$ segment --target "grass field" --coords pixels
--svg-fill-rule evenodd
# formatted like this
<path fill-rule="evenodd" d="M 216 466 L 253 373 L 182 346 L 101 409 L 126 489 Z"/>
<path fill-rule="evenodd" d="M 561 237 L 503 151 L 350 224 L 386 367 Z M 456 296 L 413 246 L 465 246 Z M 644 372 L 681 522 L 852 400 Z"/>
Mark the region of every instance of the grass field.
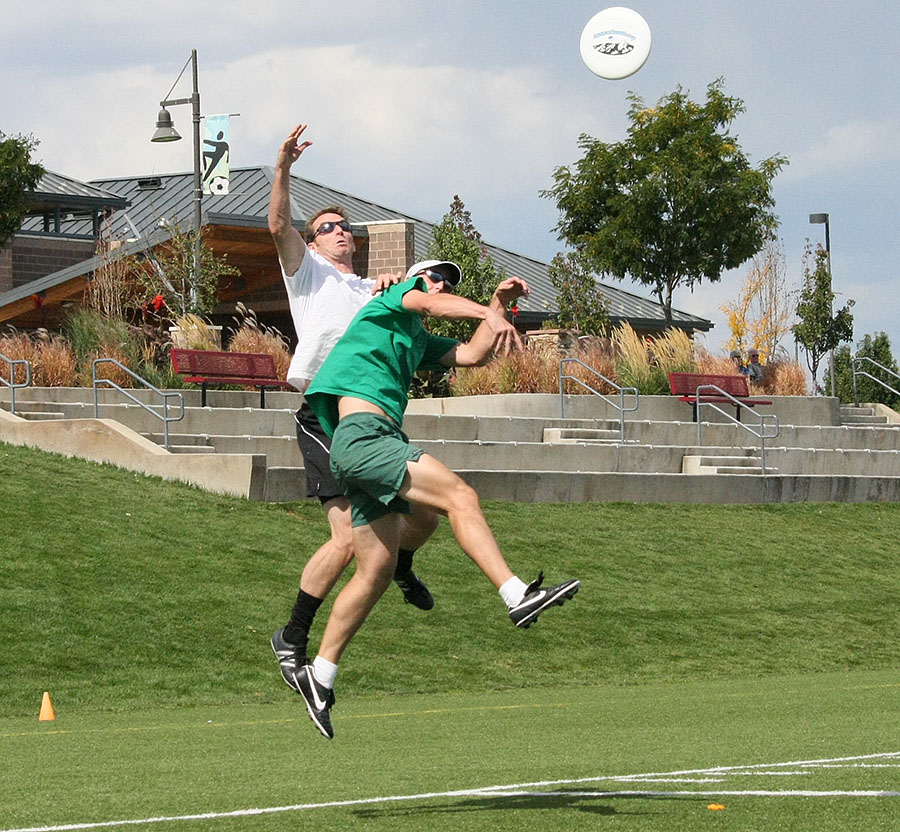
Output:
<path fill-rule="evenodd" d="M 900 622 L 896 609 L 900 507 L 886 504 L 752 507 L 488 504 L 485 511 L 512 565 L 526 578 L 543 567 L 550 578 L 581 577 L 582 593 L 525 633 L 512 628 L 495 593 L 459 553 L 445 525 L 416 562 L 438 599 L 435 611 L 423 615 L 387 595 L 345 656 L 338 682 L 334 742 L 323 740 L 308 721 L 300 699 L 280 681 L 267 639 L 288 613 L 301 564 L 326 533 L 318 507 L 254 505 L 104 467 L 0 444 L 0 832 L 130 827 L 179 830 L 509 829 L 746 830 L 895 829 L 900 815 Z M 42 691 L 52 694 L 57 720 L 37 722 Z"/>

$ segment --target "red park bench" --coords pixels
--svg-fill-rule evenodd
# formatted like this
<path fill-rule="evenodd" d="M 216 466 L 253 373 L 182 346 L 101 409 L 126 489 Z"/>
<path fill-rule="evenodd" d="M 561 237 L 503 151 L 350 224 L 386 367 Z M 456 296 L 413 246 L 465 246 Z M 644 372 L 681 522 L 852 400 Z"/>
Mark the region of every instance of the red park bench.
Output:
<path fill-rule="evenodd" d="M 725 375 L 669 372 L 669 382 L 672 395 L 679 396 L 681 401 L 691 404 L 694 422 L 698 417 L 698 401 L 697 388 L 712 385 L 719 390 L 707 389 L 700 391 L 699 402 L 735 405 L 737 421 L 741 420 L 740 403 L 749 407 L 760 405 L 771 405 L 773 401 L 750 397 L 748 378 L 742 375 Z M 728 394 L 729 398 L 720 393 Z M 740 404 L 736 404 L 736 399 Z"/>
<path fill-rule="evenodd" d="M 273 357 L 267 354 L 243 353 L 172 348 L 171 355 L 173 369 L 188 382 L 201 384 L 201 406 L 206 406 L 207 385 L 229 385 L 252 386 L 260 389 L 260 407 L 265 409 L 265 393 L 267 389 L 284 389 L 293 390 L 293 386 L 278 377 Z"/>

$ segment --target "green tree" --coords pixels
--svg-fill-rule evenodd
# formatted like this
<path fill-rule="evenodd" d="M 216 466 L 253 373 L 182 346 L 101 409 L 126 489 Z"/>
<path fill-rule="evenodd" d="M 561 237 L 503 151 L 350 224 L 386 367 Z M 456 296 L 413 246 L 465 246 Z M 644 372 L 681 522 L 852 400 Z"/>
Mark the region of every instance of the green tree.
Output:
<path fill-rule="evenodd" d="M 722 271 L 736 268 L 757 253 L 774 234 L 777 224 L 770 182 L 787 161 L 782 155 L 771 156 L 754 169 L 728 129 L 736 116 L 744 111 L 743 101 L 724 95 L 721 78 L 709 85 L 704 106 L 690 100 L 680 87 L 649 108 L 638 95 L 630 94 L 628 139 L 618 143 L 605 143 L 584 134 L 578 140 L 584 156 L 572 166 L 558 167 L 554 173 L 555 186 L 542 194 L 555 200 L 562 217 L 556 227 L 560 238 L 578 251 L 592 271 L 619 279 L 628 277 L 649 287 L 663 307 L 667 325 L 672 323 L 672 296 L 677 287 L 690 288 L 703 281 L 719 281 Z"/>
<path fill-rule="evenodd" d="M 562 327 L 574 329 L 585 335 L 606 335 L 609 327 L 609 320 L 606 300 L 595 278 L 576 254 L 564 254 L 560 253 L 553 258 L 549 270 L 549 277 L 556 292 L 556 299 L 558 310 L 557 322 Z"/>
<path fill-rule="evenodd" d="M 454 290 L 457 294 L 486 305 L 490 300 L 497 285 L 503 278 L 503 272 L 488 254 L 481 236 L 473 224 L 470 213 L 457 194 L 453 199 L 449 211 L 434 229 L 427 251 L 427 258 L 452 261 L 460 267 L 463 277 L 461 284 Z M 474 321 L 455 321 L 431 319 L 427 325 L 433 333 L 468 341 L 478 324 Z"/>
<path fill-rule="evenodd" d="M 833 291 L 827 252 L 818 244 L 814 253 L 808 243 L 803 260 L 803 278 L 796 311 L 799 322 L 792 327 L 795 339 L 806 351 L 808 366 L 816 386 L 818 368 L 822 357 L 842 343 L 851 341 L 853 333 L 853 316 L 849 311 L 855 302 L 850 299 L 845 306 L 835 312 L 833 308 L 835 295 Z"/>
<path fill-rule="evenodd" d="M 201 236 L 199 250 L 199 268 L 195 274 L 194 259 L 196 233 L 192 231 L 182 231 L 179 225 L 172 225 L 170 239 L 149 251 L 147 256 L 153 267 L 145 265 L 135 271 L 134 275 L 139 283 L 141 299 L 145 301 L 160 295 L 172 314 L 181 316 L 193 314 L 201 317 L 209 314 L 217 303 L 219 283 L 226 278 L 239 275 L 241 271 L 227 262 L 227 255 L 218 256 L 206 245 Z"/>
<path fill-rule="evenodd" d="M 900 374 L 897 363 L 893 356 L 890 341 L 886 333 L 882 331 L 873 336 L 866 334 L 857 346 L 855 356 L 869 358 L 891 372 L 886 372 L 868 361 L 860 362 L 857 369 L 879 379 L 896 390 L 900 390 L 900 379 L 890 373 Z M 854 402 L 852 369 L 851 345 L 842 345 L 835 350 L 835 386 L 838 397 L 844 402 Z M 865 376 L 857 376 L 857 389 L 859 401 L 863 403 L 882 403 L 897 410 L 900 403 L 900 396 L 873 380 Z M 827 390 L 830 385 L 830 373 L 826 370 L 823 384 Z"/>
<path fill-rule="evenodd" d="M 31 154 L 39 143 L 30 136 L 8 136 L 0 130 L 0 246 L 4 245 L 18 230 L 27 211 L 26 193 L 36 188 L 45 171 L 40 164 L 31 162 Z"/>

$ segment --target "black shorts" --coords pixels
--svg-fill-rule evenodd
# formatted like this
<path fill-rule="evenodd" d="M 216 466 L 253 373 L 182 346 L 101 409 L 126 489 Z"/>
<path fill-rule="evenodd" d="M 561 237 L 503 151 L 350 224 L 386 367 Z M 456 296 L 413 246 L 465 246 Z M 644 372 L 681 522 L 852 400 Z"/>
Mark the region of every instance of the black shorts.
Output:
<path fill-rule="evenodd" d="M 344 496 L 331 471 L 330 464 L 330 453 L 331 441 L 324 431 L 318 419 L 305 401 L 295 415 L 297 440 L 303 457 L 307 482 L 307 497 L 317 498 L 323 503 L 336 497 Z"/>

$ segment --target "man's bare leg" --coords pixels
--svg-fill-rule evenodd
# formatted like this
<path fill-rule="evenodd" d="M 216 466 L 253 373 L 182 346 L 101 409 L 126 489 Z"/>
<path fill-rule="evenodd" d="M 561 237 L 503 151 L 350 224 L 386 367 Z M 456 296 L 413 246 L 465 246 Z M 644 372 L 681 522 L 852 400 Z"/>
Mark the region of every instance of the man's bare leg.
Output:
<path fill-rule="evenodd" d="M 407 476 L 399 492 L 404 499 L 436 509 L 447 516 L 456 539 L 463 550 L 476 564 L 498 589 L 514 575 L 504 558 L 482 512 L 477 493 L 457 475 L 429 454 L 424 454 L 418 460 L 407 463 Z"/>
<path fill-rule="evenodd" d="M 402 515 L 388 514 L 368 525 L 358 526 L 353 529 L 356 558 L 356 572 L 336 598 L 318 652 L 318 656 L 336 665 L 345 648 L 389 585 L 393 577 L 396 563 L 396 556 L 403 530 Z"/>

